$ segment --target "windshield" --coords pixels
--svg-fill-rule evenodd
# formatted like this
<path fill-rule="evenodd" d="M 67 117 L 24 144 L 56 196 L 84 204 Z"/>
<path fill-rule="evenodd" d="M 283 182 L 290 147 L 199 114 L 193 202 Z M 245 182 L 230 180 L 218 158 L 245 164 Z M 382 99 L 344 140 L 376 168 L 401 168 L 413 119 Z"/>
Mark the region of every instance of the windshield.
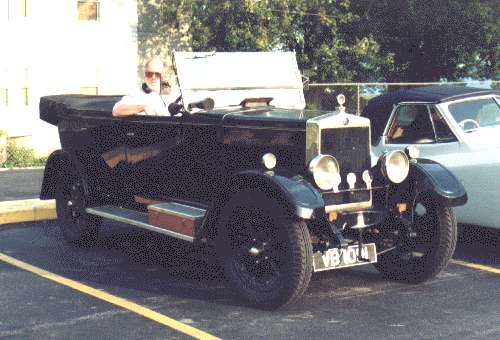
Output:
<path fill-rule="evenodd" d="M 301 76 L 296 61 L 295 53 L 291 52 L 214 52 L 210 53 L 196 52 L 174 52 L 174 62 L 184 105 L 202 100 L 208 97 L 213 99 L 215 107 L 238 105 L 244 100 L 250 98 L 272 98 L 270 104 L 278 107 L 300 109 L 305 108 L 305 103 Z"/>
<path fill-rule="evenodd" d="M 499 97 L 485 98 L 454 103 L 449 105 L 448 109 L 455 120 L 465 132 L 472 131 L 485 126 L 490 126 L 500 124 L 500 112 Z"/>

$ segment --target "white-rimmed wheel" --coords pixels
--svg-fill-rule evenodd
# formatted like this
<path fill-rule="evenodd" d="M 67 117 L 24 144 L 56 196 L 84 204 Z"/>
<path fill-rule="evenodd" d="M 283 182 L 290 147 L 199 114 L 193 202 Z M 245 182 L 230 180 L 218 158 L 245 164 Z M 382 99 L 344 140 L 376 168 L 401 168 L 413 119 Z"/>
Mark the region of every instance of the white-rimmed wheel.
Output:
<path fill-rule="evenodd" d="M 85 212 L 86 204 L 86 199 L 83 187 L 83 181 L 77 172 L 73 169 L 70 169 L 60 176 L 57 187 L 56 196 L 56 208 L 58 220 L 64 239 L 68 242 L 83 246 L 91 246 L 97 243 L 99 226 L 101 222 L 100 218 L 96 216 L 90 215 Z"/>
<path fill-rule="evenodd" d="M 235 194 L 227 203 L 221 213 L 217 251 L 227 282 L 236 293 L 252 306 L 265 309 L 273 309 L 291 303 L 299 298 L 307 288 L 312 274 L 312 246 L 308 228 L 304 221 L 296 220 L 286 215 L 282 208 L 272 199 L 257 190 L 247 190 Z"/>
<path fill-rule="evenodd" d="M 415 206 L 415 215 L 414 222 L 411 226 L 410 232 L 396 229 L 394 231 L 398 235 L 395 249 L 379 256 L 375 267 L 390 279 L 412 283 L 419 283 L 434 277 L 446 267 L 454 252 L 457 240 L 457 224 L 455 216 L 451 209 L 443 206 L 425 194 L 417 199 Z"/>

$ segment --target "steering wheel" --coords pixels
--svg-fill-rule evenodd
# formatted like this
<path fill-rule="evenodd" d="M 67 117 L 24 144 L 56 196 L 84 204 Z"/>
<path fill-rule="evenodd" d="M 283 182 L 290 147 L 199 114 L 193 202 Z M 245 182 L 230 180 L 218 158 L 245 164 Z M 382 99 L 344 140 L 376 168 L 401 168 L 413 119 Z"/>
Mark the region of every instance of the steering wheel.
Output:
<path fill-rule="evenodd" d="M 176 100 L 168 105 L 168 110 L 172 117 L 180 113 L 183 116 L 189 113 L 185 111 L 183 105 L 179 103 L 181 102 L 182 96 L 179 96 Z"/>
<path fill-rule="evenodd" d="M 465 131 L 476 129 L 478 129 L 480 126 L 478 122 L 476 120 L 472 119 L 465 119 L 461 121 L 457 124 Z M 465 124 L 468 124 L 466 123 L 470 123 L 475 125 L 476 126 L 472 129 L 465 129 Z"/>

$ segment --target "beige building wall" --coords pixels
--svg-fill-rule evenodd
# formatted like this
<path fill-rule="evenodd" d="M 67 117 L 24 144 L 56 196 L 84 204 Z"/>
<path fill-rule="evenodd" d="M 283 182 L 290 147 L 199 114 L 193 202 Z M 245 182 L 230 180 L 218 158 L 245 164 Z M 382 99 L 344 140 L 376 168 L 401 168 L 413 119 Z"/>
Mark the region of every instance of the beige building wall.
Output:
<path fill-rule="evenodd" d="M 160 55 L 167 65 L 171 65 L 171 54 L 173 50 L 190 50 L 186 25 L 180 30 L 166 29 L 160 13 L 160 0 L 0 0 L 0 42 L 2 49 L 0 56 L 0 130 L 6 130 L 10 138 L 14 138 L 33 148 L 39 155 L 45 155 L 60 147 L 57 128 L 40 120 L 38 106 L 40 97 L 46 95 L 83 93 L 88 94 L 124 94 L 134 90 L 143 80 L 143 63 L 153 55 Z M 82 11 L 88 15 L 96 15 L 96 20 L 82 20 L 80 6 L 87 6 L 91 9 L 97 9 L 97 13 Z"/>
<path fill-rule="evenodd" d="M 2 47 L 0 55 L 0 130 L 6 130 L 9 136 L 23 139 L 39 153 L 44 154 L 59 147 L 57 129 L 39 119 L 38 103 L 41 96 L 57 94 L 79 93 L 122 94 L 129 92 L 139 81 L 137 72 L 138 46 L 137 30 L 138 26 L 137 11 L 137 0 L 101 0 L 89 1 L 67 0 L 0 0 L 0 43 Z M 83 12 L 90 19 L 94 13 L 97 20 L 84 20 L 78 16 Z M 90 10 L 84 10 L 78 6 L 89 6 Z M 97 8 L 97 13 L 91 11 Z"/>

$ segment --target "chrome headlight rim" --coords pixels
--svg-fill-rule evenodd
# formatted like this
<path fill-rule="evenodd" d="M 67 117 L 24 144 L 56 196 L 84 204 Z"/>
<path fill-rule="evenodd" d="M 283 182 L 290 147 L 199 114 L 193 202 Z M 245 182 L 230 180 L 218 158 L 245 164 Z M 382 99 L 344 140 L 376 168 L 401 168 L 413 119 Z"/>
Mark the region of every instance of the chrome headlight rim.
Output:
<path fill-rule="evenodd" d="M 309 171 L 312 175 L 315 183 L 320 189 L 324 191 L 333 189 L 340 176 L 340 168 L 338 162 L 336 158 L 330 155 L 323 155 L 321 154 L 316 156 L 310 161 L 309 166 Z"/>
<path fill-rule="evenodd" d="M 409 172 L 409 159 L 405 152 L 400 150 L 393 150 L 387 152 L 382 155 L 381 160 L 381 170 L 383 175 L 393 183 L 398 184 L 402 183 L 408 176 Z"/>

